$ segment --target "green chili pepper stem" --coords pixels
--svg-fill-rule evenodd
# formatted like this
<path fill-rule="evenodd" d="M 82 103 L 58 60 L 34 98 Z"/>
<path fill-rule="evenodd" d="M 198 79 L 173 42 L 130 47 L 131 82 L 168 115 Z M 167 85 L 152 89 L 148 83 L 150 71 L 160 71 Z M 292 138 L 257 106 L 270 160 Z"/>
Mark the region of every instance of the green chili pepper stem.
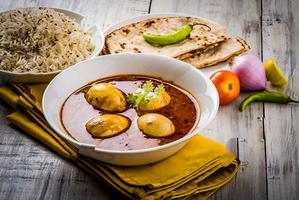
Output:
<path fill-rule="evenodd" d="M 176 32 L 171 34 L 161 35 L 157 35 L 143 34 L 143 36 L 146 42 L 147 42 L 154 46 L 163 46 L 173 44 L 175 44 L 185 39 L 190 34 L 192 30 L 192 26 L 188 25 L 186 25 L 184 26 Z"/>
<path fill-rule="evenodd" d="M 299 101 L 291 99 L 290 100 L 289 102 L 295 103 L 299 103 Z"/>
<path fill-rule="evenodd" d="M 209 28 L 209 31 L 213 30 L 211 28 L 211 27 L 206 24 L 200 23 L 193 23 L 195 24 L 190 24 L 188 25 L 192 27 L 192 28 L 197 25 L 205 26 L 205 27 Z"/>
<path fill-rule="evenodd" d="M 244 99 L 239 108 L 240 112 L 244 111 L 251 102 L 268 102 L 273 103 L 286 104 L 290 102 L 299 103 L 299 101 L 294 100 L 292 99 L 288 96 L 282 93 L 278 92 L 264 91 L 265 92 L 260 92 L 254 93 L 250 95 L 246 98 Z"/>

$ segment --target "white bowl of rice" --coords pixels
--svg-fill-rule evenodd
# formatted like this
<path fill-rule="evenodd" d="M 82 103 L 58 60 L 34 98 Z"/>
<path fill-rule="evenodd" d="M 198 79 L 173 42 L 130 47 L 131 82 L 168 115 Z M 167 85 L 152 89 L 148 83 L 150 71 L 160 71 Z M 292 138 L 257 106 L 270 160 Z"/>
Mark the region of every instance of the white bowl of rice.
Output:
<path fill-rule="evenodd" d="M 53 8 L 35 7 L 33 8 L 20 8 L 0 13 L 0 82 L 24 82 L 29 83 L 48 82 L 56 75 L 64 69 L 81 61 L 95 57 L 99 55 L 104 45 L 104 35 L 97 25 L 90 25 L 86 23 L 86 19 L 80 14 L 68 10 Z"/>

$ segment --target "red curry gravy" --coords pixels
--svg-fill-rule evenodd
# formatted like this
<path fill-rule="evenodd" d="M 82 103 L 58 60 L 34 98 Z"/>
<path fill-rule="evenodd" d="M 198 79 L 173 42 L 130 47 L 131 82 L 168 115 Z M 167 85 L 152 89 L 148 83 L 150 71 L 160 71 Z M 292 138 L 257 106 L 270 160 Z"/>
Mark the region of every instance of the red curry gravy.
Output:
<path fill-rule="evenodd" d="M 138 75 L 120 75 L 116 76 L 100 79 L 86 85 L 76 91 L 69 96 L 64 103 L 61 110 L 61 122 L 66 132 L 76 140 L 83 143 L 95 144 L 99 148 L 113 150 L 136 150 L 154 147 L 169 143 L 183 137 L 194 128 L 196 124 L 197 112 L 201 112 L 196 107 L 197 102 L 191 94 L 172 83 L 151 77 Z M 132 93 L 148 80 L 151 80 L 155 86 L 163 82 L 166 92 L 171 96 L 171 102 L 165 107 L 154 112 L 168 117 L 173 123 L 175 127 L 175 133 L 167 137 L 161 138 L 152 138 L 147 136 L 140 131 L 137 125 L 138 116 L 145 114 L 147 112 L 136 112 L 134 108 L 129 108 L 121 113 L 117 113 L 128 117 L 131 121 L 131 126 L 124 132 L 109 138 L 93 138 L 92 135 L 87 132 L 85 125 L 90 119 L 101 113 L 108 113 L 96 109 L 86 101 L 84 95 L 91 86 L 98 83 L 109 83 L 120 89 L 125 94 Z"/>

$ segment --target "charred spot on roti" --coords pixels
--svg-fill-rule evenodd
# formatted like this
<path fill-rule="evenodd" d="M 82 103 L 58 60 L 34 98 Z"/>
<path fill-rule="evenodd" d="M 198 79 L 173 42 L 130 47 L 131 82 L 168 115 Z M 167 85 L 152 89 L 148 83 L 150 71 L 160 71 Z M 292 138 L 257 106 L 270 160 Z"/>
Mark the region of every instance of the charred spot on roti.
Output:
<path fill-rule="evenodd" d="M 121 43 L 120 45 L 122 49 L 124 49 L 126 45 L 126 43 Z"/>
<path fill-rule="evenodd" d="M 137 53 L 141 53 L 141 51 L 137 48 L 133 48 L 134 52 Z"/>
<path fill-rule="evenodd" d="M 122 31 L 127 34 L 131 31 L 128 29 L 123 29 Z"/>
<path fill-rule="evenodd" d="M 151 21 L 153 20 L 147 22 L 143 25 L 147 28 L 149 28 L 153 23 L 154 25 L 155 21 Z"/>

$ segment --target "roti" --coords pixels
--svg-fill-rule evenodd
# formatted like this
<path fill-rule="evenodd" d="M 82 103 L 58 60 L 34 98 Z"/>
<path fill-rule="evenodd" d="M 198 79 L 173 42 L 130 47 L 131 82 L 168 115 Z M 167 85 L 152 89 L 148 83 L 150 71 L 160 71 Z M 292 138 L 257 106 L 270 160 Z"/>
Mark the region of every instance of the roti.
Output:
<path fill-rule="evenodd" d="M 234 56 L 240 55 L 250 49 L 250 47 L 243 38 L 239 37 L 235 37 L 237 38 L 231 38 L 221 43 L 217 46 L 209 49 L 200 53 L 195 54 L 183 60 L 184 61 L 198 68 L 202 68 L 217 64 L 219 63 L 227 60 Z"/>
<path fill-rule="evenodd" d="M 107 34 L 106 37 L 105 48 L 103 51 L 104 54 L 131 53 L 154 53 L 172 57 L 175 58 L 184 55 L 182 58 L 186 58 L 193 55 L 193 54 L 188 53 L 194 51 L 201 51 L 218 43 L 224 41 L 228 38 L 226 31 L 224 27 L 216 23 L 202 18 L 196 17 L 164 17 L 160 18 L 154 18 L 148 19 L 124 26 Z M 143 33 L 158 35 L 163 35 L 173 33 L 182 27 L 187 24 L 191 25 L 193 29 L 189 36 L 184 40 L 175 44 L 163 46 L 153 46 L 145 41 L 143 37 Z"/>

